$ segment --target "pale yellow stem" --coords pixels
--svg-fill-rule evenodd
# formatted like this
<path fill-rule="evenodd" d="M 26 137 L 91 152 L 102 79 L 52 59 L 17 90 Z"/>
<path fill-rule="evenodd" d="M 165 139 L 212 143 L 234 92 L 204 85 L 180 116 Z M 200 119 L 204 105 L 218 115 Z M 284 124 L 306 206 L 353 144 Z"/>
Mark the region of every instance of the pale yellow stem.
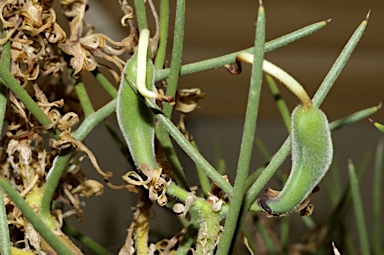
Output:
<path fill-rule="evenodd" d="M 146 79 L 147 59 L 147 55 L 148 47 L 149 43 L 150 33 L 148 29 L 145 29 L 141 30 L 138 44 L 137 59 L 137 72 L 136 76 L 137 76 L 136 82 L 137 88 L 140 94 L 147 98 L 151 98 L 153 99 L 160 98 L 162 97 L 158 94 L 154 92 L 147 89 L 146 84 Z"/>
<path fill-rule="evenodd" d="M 263 60 L 263 71 L 269 74 L 279 80 L 290 90 L 299 98 L 303 106 L 309 107 L 312 105 L 312 101 L 305 90 L 302 85 L 289 74 L 281 68 L 266 60 Z M 237 55 L 237 59 L 244 62 L 252 64 L 254 56 L 251 53 L 242 52 Z"/>

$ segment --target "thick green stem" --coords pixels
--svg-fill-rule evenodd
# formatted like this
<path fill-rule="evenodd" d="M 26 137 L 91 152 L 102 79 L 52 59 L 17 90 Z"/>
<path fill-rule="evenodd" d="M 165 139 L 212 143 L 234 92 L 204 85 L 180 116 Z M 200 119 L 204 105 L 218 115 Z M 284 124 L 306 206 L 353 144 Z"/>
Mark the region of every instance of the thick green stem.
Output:
<path fill-rule="evenodd" d="M 218 246 L 217 253 L 218 255 L 232 254 L 234 248 L 237 242 L 237 237 L 233 238 L 236 227 L 242 229 L 241 225 L 237 225 L 238 216 L 243 203 L 243 199 L 246 187 L 245 183 L 248 176 L 250 162 L 253 149 L 258 112 L 260 95 L 263 73 L 263 68 L 265 37 L 265 14 L 262 2 L 260 0 L 256 29 L 254 55 L 250 85 L 243 133 L 235 181 L 233 195 L 231 199 L 230 208 Z M 228 253 L 232 245 L 232 252 Z"/>

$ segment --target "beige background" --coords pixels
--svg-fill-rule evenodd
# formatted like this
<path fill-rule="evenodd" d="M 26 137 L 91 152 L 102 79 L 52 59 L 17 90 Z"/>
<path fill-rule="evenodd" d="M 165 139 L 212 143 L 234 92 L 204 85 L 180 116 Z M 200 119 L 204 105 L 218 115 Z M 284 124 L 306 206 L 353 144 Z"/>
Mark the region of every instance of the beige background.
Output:
<path fill-rule="evenodd" d="M 267 21 L 267 41 L 315 22 L 332 18 L 332 22 L 317 33 L 281 49 L 266 54 L 266 58 L 287 70 L 305 86 L 309 94 L 313 95 L 346 42 L 371 8 L 371 17 L 366 32 L 352 57 L 322 106 L 331 121 L 361 109 L 376 105 L 383 101 L 384 36 L 384 1 L 341 1 L 275 0 L 265 2 Z M 214 164 L 214 147 L 220 146 L 228 168 L 232 183 L 238 155 L 249 80 L 249 71 L 237 76 L 230 76 L 224 68 L 182 77 L 179 85 L 184 88 L 199 87 L 208 95 L 207 99 L 201 102 L 201 109 L 187 117 L 187 127 L 198 143 L 203 154 Z M 195 0 L 187 2 L 187 13 L 183 63 L 188 63 L 218 56 L 252 46 L 254 36 L 257 1 L 247 0 Z M 78 226 L 84 232 L 102 243 L 112 250 L 117 250 L 122 244 L 131 216 L 131 209 L 137 198 L 122 191 L 112 191 L 107 189 L 103 199 L 93 198 L 87 202 L 85 209 L 85 221 Z M 351 158 L 359 164 L 366 152 L 372 152 L 381 136 L 367 120 L 334 133 L 336 157 L 342 176 L 342 184 L 346 182 L 346 159 Z M 257 135 L 262 138 L 272 153 L 277 150 L 285 139 L 286 132 L 268 89 L 263 88 L 262 93 Z M 128 33 L 119 27 L 119 21 L 122 15 L 117 1 L 91 1 L 87 20 L 96 26 L 96 31 L 105 33 L 118 41 Z M 130 168 L 108 137 L 104 127 L 100 126 L 94 130 L 86 141 L 88 146 L 94 151 L 102 167 L 110 167 L 112 163 L 116 179 Z M 314 217 L 323 223 L 329 213 L 329 202 L 324 183 L 321 193 L 317 194 L 314 201 L 316 205 Z M 165 232 L 170 235 L 177 230 L 167 217 L 160 214 L 160 210 L 155 209 L 152 225 L 153 233 Z M 362 185 L 365 192 L 363 198 L 366 208 L 371 208 L 370 193 L 370 180 L 373 174 L 370 167 Z M 94 84 L 89 87 L 96 105 L 101 106 L 110 99 L 103 97 L 103 90 Z M 281 90 L 291 110 L 298 103 L 297 99 L 289 93 L 281 85 Z M 253 170 L 263 163 L 259 153 L 255 152 L 252 163 Z M 189 160 L 185 159 L 185 166 L 188 176 L 193 176 L 194 168 Z M 383 113 L 381 111 L 372 117 L 376 120 L 384 122 Z M 288 159 L 281 171 L 288 171 L 290 167 Z M 86 161 L 87 171 L 91 175 L 95 172 Z M 354 215 L 352 211 L 348 217 L 353 223 Z M 303 227 L 300 221 L 294 228 Z M 367 219 L 371 209 L 366 209 Z M 175 14 L 173 5 L 171 15 Z M 72 224 L 77 221 L 71 218 Z M 87 214 L 95 216 L 87 218 Z"/>

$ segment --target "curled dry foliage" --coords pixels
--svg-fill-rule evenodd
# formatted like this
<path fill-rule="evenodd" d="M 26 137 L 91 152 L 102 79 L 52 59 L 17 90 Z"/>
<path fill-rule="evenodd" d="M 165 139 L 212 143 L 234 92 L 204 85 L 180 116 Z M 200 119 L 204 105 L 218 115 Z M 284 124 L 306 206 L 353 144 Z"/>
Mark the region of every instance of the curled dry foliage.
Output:
<path fill-rule="evenodd" d="M 69 38 L 56 20 L 56 13 L 52 6 L 53 1 L 16 0 L 12 1 L 1 1 L 0 8 L 0 19 L 3 25 L 7 30 L 6 36 L 0 40 L 0 46 L 9 41 L 11 42 L 11 70 L 14 77 L 24 86 L 28 85 L 28 81 L 34 81 L 41 76 L 50 74 L 56 77 L 61 76 L 65 66 L 67 66 L 65 59 L 69 58 L 69 65 L 74 71 L 75 75 L 83 71 L 91 71 L 100 65 L 97 58 L 106 60 L 115 64 L 121 71 L 124 63 L 118 56 L 127 51 L 131 51 L 135 45 L 136 27 L 132 26 L 130 35 L 119 42 L 114 41 L 104 34 L 97 33 L 93 33 L 92 26 L 84 21 L 84 17 L 87 4 L 85 0 L 81 1 L 65 0 L 60 1 L 64 16 L 70 21 L 70 33 Z M 132 13 L 125 17 L 132 19 Z M 129 8 L 125 6 L 126 12 L 129 12 Z M 91 28 L 84 32 L 88 26 Z"/>
<path fill-rule="evenodd" d="M 133 51 L 137 34 L 137 28 L 133 21 L 133 10 L 126 2 L 122 1 L 124 17 L 123 21 L 130 26 L 130 35 L 116 42 L 106 35 L 94 32 L 92 25 L 85 22 L 84 18 L 87 7 L 87 0 L 60 0 L 62 13 L 69 23 L 70 30 L 68 35 L 58 23 L 52 0 L 0 0 L 0 21 L 4 30 L 3 36 L 0 40 L 0 50 L 5 43 L 9 42 L 11 47 L 10 56 L 9 71 L 19 84 L 29 92 L 39 108 L 45 113 L 52 124 L 43 127 L 11 91 L 8 94 L 8 104 L 6 114 L 5 133 L 0 142 L 0 175 L 8 179 L 13 186 L 35 211 L 39 211 L 48 171 L 52 168 L 54 158 L 59 155 L 60 151 L 74 145 L 78 150 L 86 152 L 109 186 L 116 188 L 106 180 L 110 175 L 101 171 L 92 152 L 80 142 L 72 137 L 71 132 L 80 119 L 77 113 L 81 111 L 69 72 L 74 78 L 82 72 L 89 72 L 100 66 L 105 66 L 112 62 L 121 72 L 125 62 L 118 57 L 123 53 Z M 81 197 L 99 196 L 103 191 L 103 185 L 95 180 L 90 180 L 82 173 L 80 165 L 83 157 L 78 157 L 76 151 L 73 151 L 71 160 L 55 191 L 54 199 L 59 202 L 52 214 L 58 236 L 63 236 L 60 230 L 63 218 L 73 214 L 81 220 L 83 216 Z M 12 246 L 26 251 L 51 253 L 42 240 L 11 200 L 6 197 L 5 201 L 12 239 Z M 62 211 L 65 204 L 74 208 L 66 211 Z M 125 185 L 130 191 L 136 191 L 136 187 Z M 108 67 L 108 71 L 115 72 L 112 68 Z M 104 64 L 99 64 L 102 59 Z"/>
<path fill-rule="evenodd" d="M 54 157 L 59 154 L 60 149 L 47 146 L 46 138 L 51 129 L 70 130 L 71 126 L 77 122 L 77 115 L 71 112 L 61 116 L 59 109 L 64 105 L 62 100 L 49 102 L 43 92 L 35 85 L 35 97 L 39 106 L 46 114 L 51 119 L 52 125 L 45 127 L 40 126 L 34 118 L 16 98 L 11 94 L 9 95 L 10 101 L 6 118 L 9 122 L 7 127 L 5 136 L 1 142 L 0 159 L 1 175 L 5 177 L 11 182 L 13 186 L 35 211 L 39 211 L 42 193 L 46 180 L 47 171 L 52 167 Z M 73 159 L 69 164 L 67 173 L 62 177 L 62 181 L 57 188 L 56 196 L 57 201 L 61 201 L 62 206 L 65 204 L 72 205 L 74 209 L 62 214 L 62 208 L 58 208 L 52 212 L 57 229 L 61 228 L 62 218 L 74 213 L 81 221 L 83 213 L 82 214 L 81 203 L 78 193 L 83 196 L 98 195 L 102 193 L 103 187 L 101 184 L 93 180 L 87 180 L 86 176 L 82 173 L 80 166 L 80 160 Z M 24 233 L 13 246 L 26 250 L 30 250 L 28 243 L 37 251 L 42 250 L 43 242 L 11 200 L 7 199 L 6 201 L 9 224 L 14 226 L 11 230 L 11 236 L 14 238 L 22 233 Z M 54 137 L 49 140 L 54 141 Z"/>

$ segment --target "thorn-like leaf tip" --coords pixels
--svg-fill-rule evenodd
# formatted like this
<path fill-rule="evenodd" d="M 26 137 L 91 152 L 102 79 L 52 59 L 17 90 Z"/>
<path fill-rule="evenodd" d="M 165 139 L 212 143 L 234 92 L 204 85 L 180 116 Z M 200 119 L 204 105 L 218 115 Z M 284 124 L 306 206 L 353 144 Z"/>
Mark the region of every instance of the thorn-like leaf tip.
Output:
<path fill-rule="evenodd" d="M 333 18 L 329 18 L 331 19 L 325 20 L 326 24 L 330 23 L 332 19 Z"/>
<path fill-rule="evenodd" d="M 365 21 L 368 22 L 370 16 L 371 10 L 369 10 L 367 16 L 365 17 Z"/>
<path fill-rule="evenodd" d="M 378 110 L 381 109 L 382 105 L 381 101 L 377 107 Z"/>

